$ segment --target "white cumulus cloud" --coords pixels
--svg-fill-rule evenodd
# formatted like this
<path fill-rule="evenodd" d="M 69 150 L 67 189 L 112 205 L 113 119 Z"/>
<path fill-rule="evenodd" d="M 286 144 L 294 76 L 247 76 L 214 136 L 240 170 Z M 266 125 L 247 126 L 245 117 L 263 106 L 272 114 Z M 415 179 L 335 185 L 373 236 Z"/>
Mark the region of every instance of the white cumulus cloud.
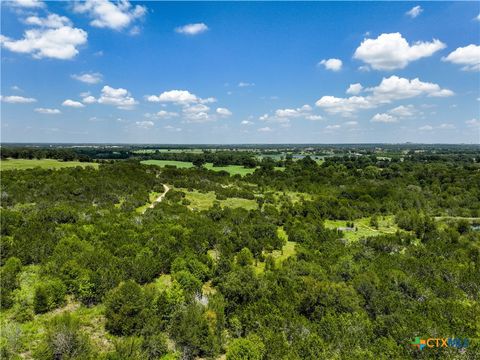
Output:
<path fill-rule="evenodd" d="M 137 102 L 126 89 L 120 88 L 115 89 L 109 86 L 104 86 L 102 89 L 100 98 L 96 101 L 101 104 L 113 105 L 120 109 L 127 110 L 131 110 L 137 103 Z"/>
<path fill-rule="evenodd" d="M 423 11 L 424 10 L 420 7 L 422 6 L 416 5 L 418 6 L 415 6 L 408 11 L 407 10 L 406 15 L 412 17 L 410 18 L 415 18 L 420 15 Z"/>
<path fill-rule="evenodd" d="M 305 118 L 308 120 L 315 121 L 319 121 L 323 120 L 323 117 L 319 115 L 307 115 Z"/>
<path fill-rule="evenodd" d="M 318 65 L 322 65 L 328 70 L 334 71 L 334 72 L 342 70 L 341 69 L 343 64 L 341 60 L 340 59 L 332 58 L 330 59 L 324 59 L 319 62 Z"/>
<path fill-rule="evenodd" d="M 260 132 L 271 132 L 272 130 L 271 128 L 267 126 L 267 127 L 258 128 L 257 131 Z"/>
<path fill-rule="evenodd" d="M 216 113 L 221 116 L 226 117 L 231 116 L 232 114 L 232 113 L 229 109 L 225 108 L 222 108 L 220 107 L 216 109 Z"/>
<path fill-rule="evenodd" d="M 303 105 L 302 107 L 294 109 L 288 109 L 290 108 L 283 109 L 279 109 L 275 111 L 275 116 L 279 118 L 292 118 L 303 117 L 309 114 L 312 110 L 311 106 L 309 105 Z"/>
<path fill-rule="evenodd" d="M 137 127 L 145 129 L 148 129 L 154 126 L 154 122 L 152 121 L 147 120 L 145 121 L 136 121 L 136 123 L 135 123 Z"/>
<path fill-rule="evenodd" d="M 178 117 L 179 116 L 178 113 L 174 112 L 164 111 L 166 110 L 161 110 L 155 114 L 154 113 L 154 117 L 161 119 L 169 119 L 174 117 Z"/>
<path fill-rule="evenodd" d="M 377 113 L 372 117 L 371 122 L 391 123 L 397 122 L 397 119 L 391 115 L 384 113 Z"/>
<path fill-rule="evenodd" d="M 411 117 L 415 115 L 417 111 L 413 105 L 401 105 L 399 106 L 394 108 L 388 111 L 388 113 L 394 116 L 401 118 Z"/>
<path fill-rule="evenodd" d="M 87 0 L 83 2 L 76 2 L 74 6 L 74 11 L 83 14 L 87 14 L 92 19 L 90 23 L 92 26 L 100 28 L 109 28 L 115 30 L 121 30 L 131 25 L 134 21 L 143 17 L 147 11 L 147 7 L 139 5 L 132 6 L 129 1 L 125 0 L 113 3 L 107 0 Z"/>
<path fill-rule="evenodd" d="M 480 71 L 480 46 L 478 45 L 471 44 L 463 48 L 462 46 L 458 48 L 442 59 L 443 61 L 447 61 L 459 65 L 463 65 L 462 70 L 467 71 Z"/>
<path fill-rule="evenodd" d="M 0 96 L 0 99 L 2 102 L 15 104 L 22 103 L 32 103 L 37 101 L 35 98 L 31 98 L 13 95 L 11 96 Z"/>
<path fill-rule="evenodd" d="M 35 59 L 48 58 L 63 59 L 61 60 L 71 59 L 78 54 L 78 47 L 86 43 L 88 35 L 84 30 L 77 28 L 73 28 L 69 19 L 63 16 L 59 16 L 55 14 L 51 14 L 46 18 L 41 18 L 33 16 L 26 19 L 27 24 L 38 26 L 39 28 L 29 29 L 24 32 L 22 39 L 16 40 L 10 38 L 6 36 L 0 35 L 0 42 L 3 47 L 13 52 L 20 53 L 31 54 Z"/>
<path fill-rule="evenodd" d="M 39 113 L 43 114 L 52 115 L 60 114 L 62 112 L 58 109 L 46 108 L 35 108 L 34 110 Z"/>
<path fill-rule="evenodd" d="M 186 90 L 169 90 L 171 91 L 166 91 L 162 93 L 158 96 L 154 95 L 150 95 L 146 97 L 147 101 L 152 102 L 168 102 L 180 104 L 186 104 L 198 102 L 199 98 L 195 95 Z"/>
<path fill-rule="evenodd" d="M 397 100 L 407 99 L 419 96 L 438 97 L 446 97 L 454 95 L 453 91 L 446 89 L 442 89 L 438 84 L 421 81 L 417 78 L 411 80 L 393 75 L 388 78 L 383 78 L 380 84 L 377 86 L 365 89 L 365 91 L 371 94 L 367 96 L 353 96 L 346 98 L 341 98 L 327 95 L 317 100 L 316 106 L 322 108 L 326 111 L 333 114 L 340 114 L 344 116 L 348 116 L 360 110 L 375 108 L 383 104 L 387 104 Z"/>
<path fill-rule="evenodd" d="M 348 89 L 346 91 L 347 94 L 353 95 L 357 95 L 363 90 L 363 86 L 359 83 L 354 83 L 356 84 L 350 84 Z"/>
<path fill-rule="evenodd" d="M 12 0 L 4 3 L 8 4 L 10 6 L 20 8 L 32 9 L 39 8 L 44 8 L 45 6 L 44 2 L 39 0 Z"/>
<path fill-rule="evenodd" d="M 53 28 L 59 28 L 63 26 L 71 26 L 72 24 L 69 18 L 55 14 L 50 14 L 45 18 L 41 18 L 37 16 L 30 16 L 25 19 L 24 22 L 29 25 L 35 25 L 40 27 Z"/>
<path fill-rule="evenodd" d="M 480 127 L 480 120 L 475 118 L 473 118 L 464 122 L 467 124 L 468 128 L 469 127 L 473 128 Z"/>
<path fill-rule="evenodd" d="M 434 83 L 423 82 L 417 78 L 411 80 L 393 75 L 388 78 L 383 78 L 381 83 L 375 87 L 366 90 L 372 92 L 375 100 L 382 102 L 389 102 L 395 100 L 410 98 L 422 95 L 426 95 L 430 97 L 446 97 L 454 95 L 453 91 L 446 89 L 441 89 L 439 85 Z"/>
<path fill-rule="evenodd" d="M 433 130 L 433 127 L 430 125 L 426 125 L 419 127 L 418 130 L 423 131 L 429 131 Z"/>
<path fill-rule="evenodd" d="M 375 39 L 365 39 L 356 50 L 353 58 L 361 60 L 366 63 L 372 68 L 376 70 L 386 70 L 403 69 L 411 62 L 422 58 L 431 56 L 436 52 L 445 48 L 447 46 L 438 39 L 434 39 L 430 42 L 423 42 L 419 41 L 410 45 L 401 33 L 386 33 L 382 34 Z"/>
<path fill-rule="evenodd" d="M 337 130 L 341 128 L 341 125 L 336 124 L 334 125 L 328 125 L 324 128 L 329 131 Z"/>
<path fill-rule="evenodd" d="M 96 84 L 102 81 L 102 74 L 97 72 L 94 73 L 72 74 L 71 77 L 76 80 L 89 84 Z"/>
<path fill-rule="evenodd" d="M 80 102 L 69 99 L 66 99 L 62 104 L 62 106 L 68 107 L 81 108 L 85 106 L 85 105 Z"/>
<path fill-rule="evenodd" d="M 85 96 L 82 100 L 83 102 L 83 103 L 87 104 L 91 104 L 96 102 L 97 101 L 96 98 L 90 95 Z"/>
<path fill-rule="evenodd" d="M 187 24 L 183 26 L 179 27 L 178 27 L 174 30 L 178 33 L 188 35 L 195 35 L 200 34 L 207 31 L 209 29 L 207 25 L 203 23 L 193 23 L 191 24 Z"/>

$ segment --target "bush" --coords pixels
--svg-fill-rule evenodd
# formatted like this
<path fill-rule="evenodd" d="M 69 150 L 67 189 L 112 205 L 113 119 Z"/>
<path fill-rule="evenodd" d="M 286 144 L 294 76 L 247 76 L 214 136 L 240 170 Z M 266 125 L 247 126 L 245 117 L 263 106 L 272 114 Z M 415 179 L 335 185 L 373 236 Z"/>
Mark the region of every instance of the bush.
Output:
<path fill-rule="evenodd" d="M 106 296 L 105 305 L 106 329 L 113 334 L 118 335 L 132 335 L 140 332 L 143 324 L 143 312 L 145 308 L 145 296 L 142 288 L 132 280 L 121 283 L 118 287 L 114 289 Z"/>
<path fill-rule="evenodd" d="M 34 309 L 35 313 L 44 313 L 54 309 L 64 304 L 65 304 L 66 287 L 61 280 L 57 279 L 53 279 L 40 284 L 35 288 L 34 301 Z"/>
<path fill-rule="evenodd" d="M 145 358 L 150 359 L 158 359 L 167 354 L 168 352 L 167 338 L 165 334 L 160 333 L 145 338 L 142 345 L 142 348 L 145 355 Z"/>
<path fill-rule="evenodd" d="M 237 258 L 236 260 L 238 265 L 243 266 L 248 266 L 253 264 L 253 256 L 251 252 L 248 248 L 244 248 L 237 254 Z"/>
<path fill-rule="evenodd" d="M 5 265 L 1 268 L 0 273 L 0 308 L 10 308 L 13 304 L 12 291 L 18 287 L 18 281 L 17 277 L 20 272 L 22 267 L 21 262 L 18 258 L 12 257 L 6 261 Z"/>
<path fill-rule="evenodd" d="M 190 294 L 194 294 L 201 293 L 202 286 L 202 282 L 196 277 L 188 271 L 186 270 L 182 270 L 174 274 L 174 278 L 181 286 L 185 293 Z"/>
<path fill-rule="evenodd" d="M 170 334 L 173 338 L 178 346 L 182 347 L 183 358 L 188 359 L 192 359 L 199 356 L 213 356 L 217 352 L 218 346 L 215 342 L 214 337 L 210 330 L 204 314 L 204 310 L 202 306 L 194 303 L 192 303 L 176 312 L 173 317 L 171 323 Z"/>
<path fill-rule="evenodd" d="M 226 357 L 227 360 L 262 360 L 265 349 L 265 346 L 257 336 L 251 336 L 248 338 L 241 338 L 233 340 L 231 344 L 229 345 Z"/>
<path fill-rule="evenodd" d="M 79 320 L 68 313 L 54 317 L 47 326 L 46 336 L 43 342 L 36 351 L 35 358 L 40 359 L 91 359 L 95 358 L 92 353 L 92 349 L 88 337 L 80 331 L 80 327 Z"/>

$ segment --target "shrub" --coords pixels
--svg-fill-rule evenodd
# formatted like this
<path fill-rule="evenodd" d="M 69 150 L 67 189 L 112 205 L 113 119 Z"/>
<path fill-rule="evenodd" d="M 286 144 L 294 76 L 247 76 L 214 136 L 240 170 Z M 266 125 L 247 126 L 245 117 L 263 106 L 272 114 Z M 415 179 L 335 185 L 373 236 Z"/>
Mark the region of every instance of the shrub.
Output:
<path fill-rule="evenodd" d="M 123 282 L 116 288 L 111 291 L 106 297 L 105 303 L 106 329 L 113 334 L 118 335 L 130 335 L 138 333 L 141 330 L 143 322 L 143 312 L 145 308 L 145 296 L 142 288 L 132 280 Z"/>
<path fill-rule="evenodd" d="M 34 301 L 34 309 L 35 313 L 42 313 L 47 312 L 60 306 L 65 303 L 66 287 L 61 280 L 57 279 L 53 279 L 47 281 L 40 284 L 35 288 Z"/>
<path fill-rule="evenodd" d="M 253 264 L 253 256 L 251 252 L 248 248 L 243 248 L 237 255 L 237 264 L 241 266 L 248 266 Z"/>
<path fill-rule="evenodd" d="M 80 331 L 80 327 L 79 320 L 68 313 L 63 314 L 55 317 L 48 323 L 45 339 L 36 351 L 35 358 L 40 359 L 89 359 L 94 358 L 90 342 L 88 337 Z"/>
<path fill-rule="evenodd" d="M 251 336 L 248 338 L 240 338 L 233 340 L 231 344 L 229 345 L 226 357 L 227 360 L 262 360 L 265 349 L 265 346 L 257 336 Z"/>

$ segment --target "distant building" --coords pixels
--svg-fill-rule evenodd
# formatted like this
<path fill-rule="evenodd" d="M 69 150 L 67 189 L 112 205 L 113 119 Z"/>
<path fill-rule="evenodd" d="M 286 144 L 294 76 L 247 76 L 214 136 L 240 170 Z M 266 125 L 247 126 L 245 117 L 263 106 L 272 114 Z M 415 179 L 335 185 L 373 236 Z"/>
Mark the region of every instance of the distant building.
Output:
<path fill-rule="evenodd" d="M 353 231 L 351 232 L 355 231 L 355 228 L 351 227 L 339 227 L 338 226 L 337 231 L 345 231 L 343 232 Z"/>

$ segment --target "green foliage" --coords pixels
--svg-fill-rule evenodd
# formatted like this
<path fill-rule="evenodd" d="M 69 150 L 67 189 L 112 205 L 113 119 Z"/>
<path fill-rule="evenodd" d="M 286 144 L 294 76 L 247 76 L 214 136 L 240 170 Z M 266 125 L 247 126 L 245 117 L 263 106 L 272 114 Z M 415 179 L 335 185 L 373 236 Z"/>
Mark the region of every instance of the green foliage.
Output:
<path fill-rule="evenodd" d="M 175 280 L 178 282 L 186 294 L 197 294 L 201 292 L 202 283 L 197 277 L 186 270 L 181 270 L 173 274 Z"/>
<path fill-rule="evenodd" d="M 77 318 L 66 313 L 53 318 L 49 323 L 48 329 L 44 339 L 35 352 L 35 359 L 82 359 L 95 359 L 96 357 L 93 352 L 89 338 L 80 330 L 80 323 Z"/>
<path fill-rule="evenodd" d="M 278 359 L 399 359 L 423 356 L 408 345 L 414 337 L 459 335 L 474 339 L 479 332 L 480 304 L 478 232 L 471 224 L 479 221 L 480 171 L 474 155 L 434 154 L 398 153 L 398 160 L 380 160 L 363 149 L 355 156 L 327 157 L 323 163 L 313 160 L 317 150 L 304 151 L 311 159 L 281 158 L 291 151 L 258 150 L 274 160 L 256 160 L 262 166 L 242 178 L 203 168 L 186 169 L 140 165 L 135 160 L 102 163 L 98 170 L 77 168 L 45 170 L 2 171 L 1 196 L 1 258 L 2 313 L 0 317 L 2 358 L 33 355 L 52 359 L 52 349 L 60 349 L 61 358 L 137 359 L 214 357 Z M 146 155 L 121 148 L 116 156 L 109 149 L 90 150 L 93 157 L 107 156 L 130 157 L 164 156 L 155 150 Z M 172 188 L 162 202 L 142 215 L 134 210 L 150 200 L 150 194 L 163 192 L 163 183 Z M 223 154 L 215 158 L 217 170 L 236 162 L 240 168 L 251 157 Z M 59 312 L 71 312 L 74 320 L 62 320 L 61 326 L 49 321 Z M 461 356 L 474 359 L 478 349 L 471 345 Z M 67 348 L 56 347 L 56 334 L 67 340 Z M 460 354 L 451 350 L 442 354 L 453 359 Z M 84 356 L 71 353 L 71 348 L 79 348 Z M 69 300 L 65 308 L 55 309 L 63 305 L 66 293 Z M 340 153 L 333 148 L 323 155 Z M 284 171 L 274 170 L 281 163 Z M 175 346 L 177 353 L 167 353 Z"/>
<path fill-rule="evenodd" d="M 247 338 L 241 338 L 233 340 L 229 345 L 226 355 L 226 360 L 262 360 L 265 350 L 265 346 L 262 342 L 259 337 L 252 335 Z"/>
<path fill-rule="evenodd" d="M 253 264 L 253 256 L 251 252 L 248 248 L 243 248 L 237 255 L 237 256 L 236 260 L 238 265 L 243 266 L 248 266 Z"/>
<path fill-rule="evenodd" d="M 21 261 L 17 258 L 11 256 L 0 269 L 0 308 L 8 308 L 12 306 L 13 302 L 12 295 L 12 291 L 18 287 L 18 274 L 20 273 L 22 266 Z"/>
<path fill-rule="evenodd" d="M 54 309 L 65 304 L 66 298 L 66 287 L 61 280 L 57 279 L 53 279 L 49 280 L 45 280 L 36 286 L 34 295 L 33 304 L 35 313 L 44 313 Z"/>
<path fill-rule="evenodd" d="M 183 357 L 187 359 L 192 359 L 198 356 L 213 356 L 218 353 L 218 345 L 207 321 L 204 308 L 200 305 L 195 303 L 191 303 L 176 311 L 172 318 L 171 325 L 169 331 L 170 334 L 182 351 Z"/>
<path fill-rule="evenodd" d="M 113 334 L 118 335 L 132 335 L 140 332 L 145 318 L 144 310 L 146 301 L 143 289 L 134 281 L 130 280 L 122 283 L 106 296 L 105 303 L 106 329 Z"/>

